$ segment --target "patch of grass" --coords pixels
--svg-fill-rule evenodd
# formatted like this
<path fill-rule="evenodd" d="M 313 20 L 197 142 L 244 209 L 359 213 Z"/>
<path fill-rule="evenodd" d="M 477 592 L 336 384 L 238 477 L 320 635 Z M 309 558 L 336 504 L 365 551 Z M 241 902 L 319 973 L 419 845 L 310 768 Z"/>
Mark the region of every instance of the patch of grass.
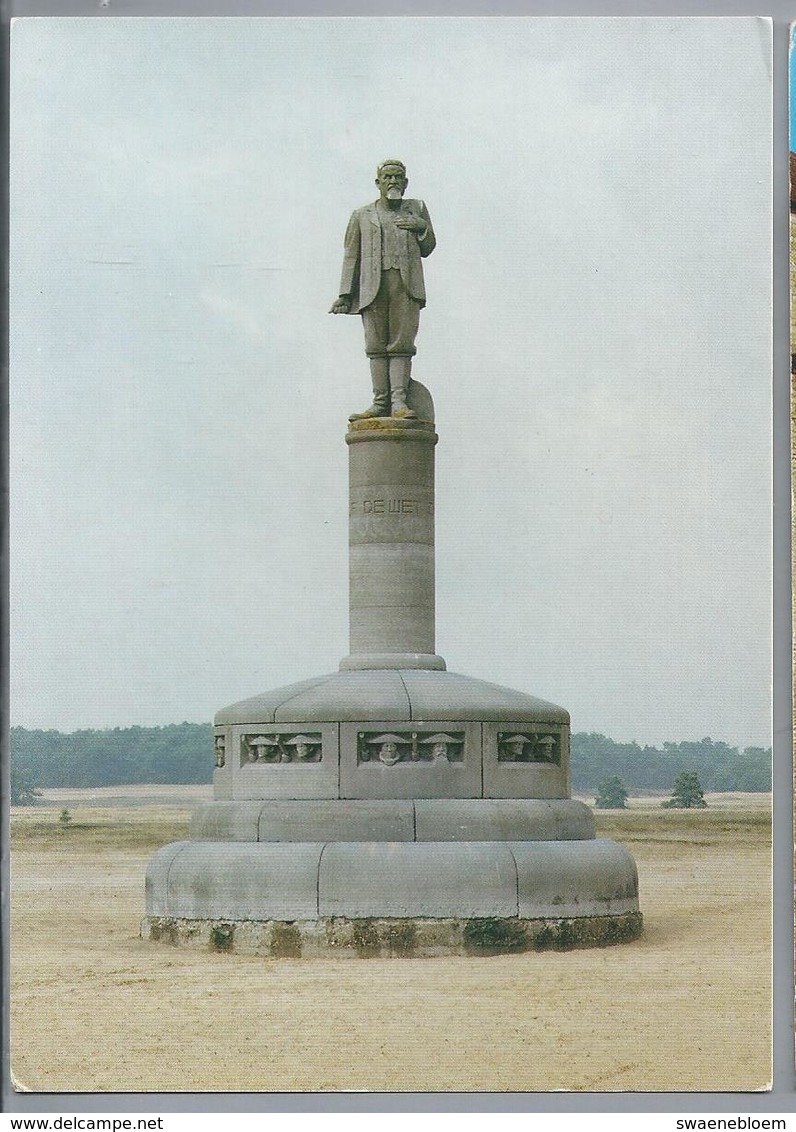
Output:
<path fill-rule="evenodd" d="M 302 954 L 302 944 L 300 930 L 294 923 L 275 924 L 272 930 L 271 955 L 277 958 L 300 958 Z"/>
<path fill-rule="evenodd" d="M 55 849 L 60 852 L 94 850 L 100 852 L 104 849 L 156 850 L 169 842 L 186 839 L 188 835 L 188 821 L 180 818 L 168 819 L 162 817 L 135 821 L 111 816 L 104 820 L 83 820 L 78 816 L 69 824 L 67 838 L 55 818 L 40 813 L 30 820 L 18 820 L 14 814 L 11 821 L 10 840 L 12 851 Z"/>
<path fill-rule="evenodd" d="M 212 945 L 214 950 L 224 952 L 233 950 L 234 944 L 234 936 L 235 928 L 233 924 L 229 923 L 214 924 L 211 930 L 211 935 Z"/>
<path fill-rule="evenodd" d="M 762 808 L 751 810 L 657 810 L 595 811 L 595 815 L 598 837 L 608 837 L 623 841 L 679 841 L 691 844 L 715 845 L 726 839 L 727 834 L 757 842 L 763 837 L 771 837 L 771 810 Z"/>

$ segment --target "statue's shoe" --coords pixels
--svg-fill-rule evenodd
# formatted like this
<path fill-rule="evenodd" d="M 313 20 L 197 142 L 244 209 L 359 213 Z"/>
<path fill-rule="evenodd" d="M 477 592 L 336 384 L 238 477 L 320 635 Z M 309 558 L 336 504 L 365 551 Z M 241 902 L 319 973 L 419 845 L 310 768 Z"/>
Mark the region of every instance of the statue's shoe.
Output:
<path fill-rule="evenodd" d="M 397 418 L 406 419 L 413 419 L 417 417 L 416 412 L 405 404 L 394 404 L 392 410 L 392 416 Z"/>
<path fill-rule="evenodd" d="M 359 413 L 354 413 L 349 416 L 349 421 L 368 419 L 376 417 L 386 417 L 391 414 L 388 408 L 374 404 L 363 412 Z"/>

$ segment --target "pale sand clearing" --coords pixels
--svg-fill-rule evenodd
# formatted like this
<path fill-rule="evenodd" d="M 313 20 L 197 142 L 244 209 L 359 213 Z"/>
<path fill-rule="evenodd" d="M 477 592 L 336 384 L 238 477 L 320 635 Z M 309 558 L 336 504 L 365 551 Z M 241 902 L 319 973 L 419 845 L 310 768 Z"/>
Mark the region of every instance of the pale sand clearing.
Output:
<path fill-rule="evenodd" d="M 770 835 L 766 795 L 713 796 L 710 810 L 695 813 L 659 810 L 659 799 L 634 799 L 629 813 L 598 813 L 601 834 L 627 842 L 638 863 L 645 936 L 637 942 L 605 949 L 475 959 L 275 961 L 149 945 L 138 938 L 146 863 L 156 846 L 185 835 L 188 815 L 203 788 L 189 788 L 182 808 L 169 803 L 182 787 L 134 788 L 109 808 L 106 797 L 81 805 L 90 792 L 49 792 L 45 806 L 12 812 L 16 836 L 12 853 L 12 1067 L 18 1087 L 38 1091 L 526 1091 L 549 1090 L 738 1091 L 766 1088 L 770 1075 Z M 67 803 L 78 827 L 61 833 L 56 815 Z"/>

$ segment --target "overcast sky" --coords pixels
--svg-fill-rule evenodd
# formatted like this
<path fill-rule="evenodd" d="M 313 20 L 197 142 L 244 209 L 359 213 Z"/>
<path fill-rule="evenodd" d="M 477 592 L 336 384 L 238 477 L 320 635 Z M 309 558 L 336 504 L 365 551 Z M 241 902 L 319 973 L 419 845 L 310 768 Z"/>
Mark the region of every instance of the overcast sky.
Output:
<path fill-rule="evenodd" d="M 451 670 L 505 684 L 568 707 L 575 728 L 651 743 L 707 736 L 745 745 L 770 743 L 770 52 L 768 23 L 750 19 L 45 19 L 16 21 L 12 34 L 11 193 L 12 723 L 62 728 L 209 720 L 225 704 L 335 668 L 348 651 L 346 415 L 370 401 L 359 319 L 327 315 L 339 282 L 343 233 L 351 209 L 375 198 L 375 165 L 389 155 L 407 162 L 411 195 L 426 200 L 436 231 L 414 373 L 433 391 L 437 413 L 437 647 Z"/>

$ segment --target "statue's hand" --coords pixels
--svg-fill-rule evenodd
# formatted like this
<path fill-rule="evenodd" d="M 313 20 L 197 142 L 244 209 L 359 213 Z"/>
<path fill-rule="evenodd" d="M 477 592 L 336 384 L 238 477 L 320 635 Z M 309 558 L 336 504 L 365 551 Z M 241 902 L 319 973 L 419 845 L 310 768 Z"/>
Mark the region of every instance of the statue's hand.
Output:
<path fill-rule="evenodd" d="M 428 225 L 421 219 L 413 215 L 400 215 L 396 220 L 396 226 L 408 230 L 418 232 L 424 231 Z"/>
<path fill-rule="evenodd" d="M 341 296 L 332 304 L 329 313 L 336 314 L 348 314 L 351 306 L 350 298 Z"/>

